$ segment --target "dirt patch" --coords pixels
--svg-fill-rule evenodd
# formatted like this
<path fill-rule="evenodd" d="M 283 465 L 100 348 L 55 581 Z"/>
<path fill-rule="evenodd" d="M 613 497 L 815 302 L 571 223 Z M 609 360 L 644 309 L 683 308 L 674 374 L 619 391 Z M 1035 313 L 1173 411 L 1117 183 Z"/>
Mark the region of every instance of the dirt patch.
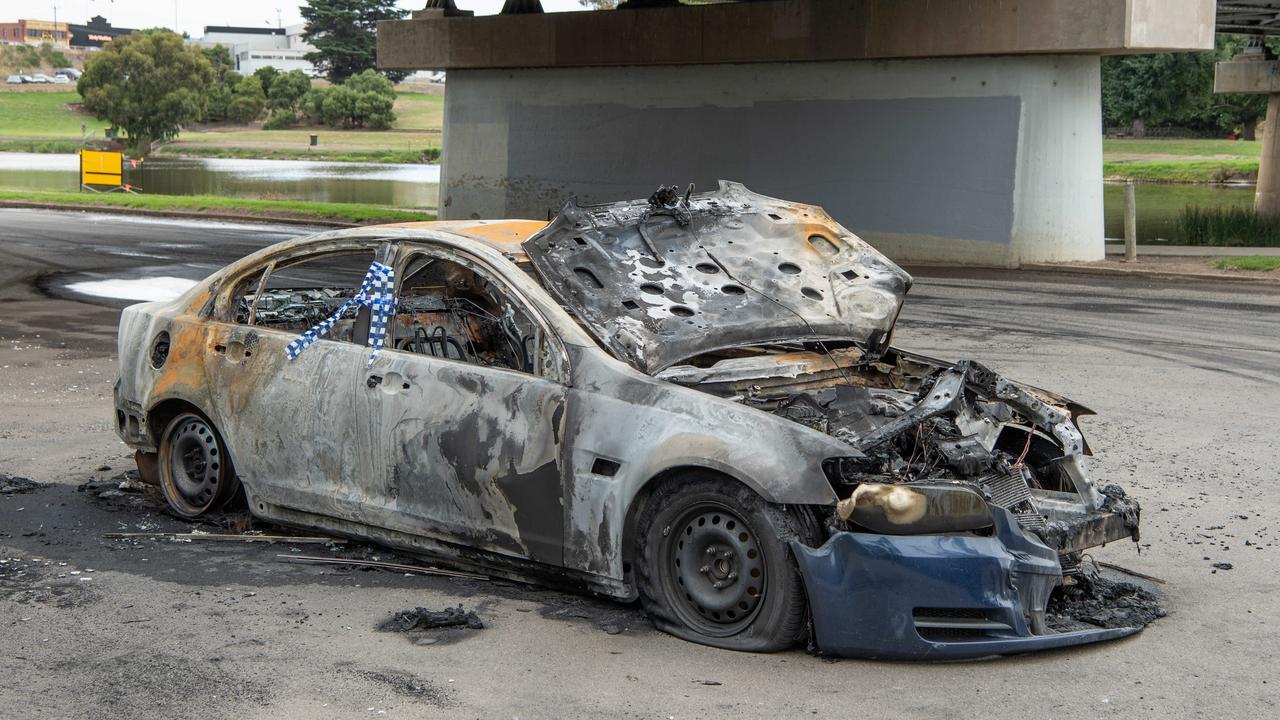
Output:
<path fill-rule="evenodd" d="M 0 473 L 0 495 L 10 495 L 21 494 L 31 492 L 44 486 L 44 484 L 37 482 L 25 477 L 9 475 L 4 473 Z"/>
<path fill-rule="evenodd" d="M 77 486 L 77 491 L 84 493 L 101 505 L 120 510 L 158 509 L 165 507 L 160 488 L 142 483 L 136 470 L 130 470 L 104 479 L 92 479 Z"/>
<path fill-rule="evenodd" d="M 0 559 L 0 599 L 11 601 L 20 605 L 51 605 L 60 609 L 70 609 L 86 606 L 99 600 L 98 594 L 90 588 L 94 578 L 92 570 L 77 569 L 67 563 L 37 558 L 8 557 Z"/>
<path fill-rule="evenodd" d="M 574 621 L 586 620 L 608 635 L 631 634 L 651 630 L 652 626 L 644 613 L 635 605 L 625 605 L 576 596 L 563 595 L 553 598 L 547 598 L 540 612 L 541 616 L 548 619 Z"/>
<path fill-rule="evenodd" d="M 439 687 L 427 680 L 407 672 L 388 669 L 359 671 L 359 675 L 373 682 L 388 688 L 398 695 L 431 704 L 440 707 L 446 707 L 453 704 L 452 699 L 447 691 Z"/>
<path fill-rule="evenodd" d="M 1058 632 L 1097 628 L 1143 627 L 1168 613 L 1161 607 L 1159 597 L 1154 593 L 1136 584 L 1099 577 L 1091 579 L 1084 577 L 1073 585 L 1055 593 L 1048 606 L 1047 620 L 1050 627 Z"/>
<path fill-rule="evenodd" d="M 1218 270 L 1214 263 L 1226 256 L 1170 256 L 1150 255 L 1144 256 L 1140 254 L 1137 262 L 1129 263 L 1115 257 L 1093 262 L 1037 263 L 1023 265 L 1023 269 L 1098 274 L 1145 276 L 1164 279 L 1217 280 L 1231 280 L 1275 284 L 1280 284 L 1280 271 Z"/>
<path fill-rule="evenodd" d="M 259 708 L 270 701 L 269 689 L 259 680 L 234 674 L 225 668 L 220 660 L 176 656 L 149 648 L 102 659 L 91 668 L 92 677 L 91 692 L 96 697 L 100 716 L 125 720 L 149 718 L 208 718 L 210 704 L 227 699 L 234 703 Z M 68 672 L 83 673 L 85 669 L 82 664 L 66 663 Z"/>

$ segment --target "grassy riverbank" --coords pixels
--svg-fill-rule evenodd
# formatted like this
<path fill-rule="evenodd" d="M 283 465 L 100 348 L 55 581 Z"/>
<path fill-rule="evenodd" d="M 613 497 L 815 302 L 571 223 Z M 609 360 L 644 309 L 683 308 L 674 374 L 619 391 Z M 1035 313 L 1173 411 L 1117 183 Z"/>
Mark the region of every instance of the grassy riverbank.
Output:
<path fill-rule="evenodd" d="M 1251 255 L 1253 256 L 1229 257 L 1218 259 L 1215 263 L 1215 267 L 1220 270 L 1245 271 L 1271 271 L 1280 270 L 1280 257 Z"/>
<path fill-rule="evenodd" d="M 1114 180 L 1132 180 L 1146 182 L 1202 183 L 1251 182 L 1256 180 L 1261 141 L 1235 141 L 1212 139 L 1127 139 L 1103 139 L 1104 177 Z"/>
<path fill-rule="evenodd" d="M 295 201 L 247 199 L 204 195 L 187 196 L 141 195 L 119 193 L 99 194 L 84 192 L 55 192 L 0 189 L 0 204 L 15 203 L 43 204 L 87 209 L 106 208 L 125 208 L 147 212 L 198 213 L 211 216 L 264 217 L 303 220 L 321 220 L 357 224 L 366 224 L 434 220 L 436 216 L 431 212 L 407 210 L 359 203 L 324 203 Z"/>
<path fill-rule="evenodd" d="M 1244 247 L 1280 247 L 1280 221 L 1257 214 L 1252 207 L 1203 207 L 1187 206 L 1180 215 L 1178 223 L 1183 243 L 1189 245 Z"/>
<path fill-rule="evenodd" d="M 443 120 L 443 94 L 400 91 L 394 107 L 397 119 L 390 131 L 342 130 L 324 127 L 301 127 L 278 130 L 262 130 L 259 125 L 211 125 L 186 128 L 175 141 L 159 147 L 158 154 L 261 159 L 298 159 L 408 163 L 431 162 L 438 158 Z M 77 110 L 80 96 L 74 91 L 21 92 L 0 88 L 0 151 L 69 153 L 75 151 L 82 142 L 82 123 L 90 139 L 102 139 L 105 123 Z M 319 144 L 314 149 L 309 145 L 312 133 L 318 136 Z"/>
<path fill-rule="evenodd" d="M 1138 160 L 1104 160 L 1103 175 L 1107 180 L 1131 180 L 1139 182 L 1200 183 L 1257 182 L 1258 160 L 1232 159 Z"/>

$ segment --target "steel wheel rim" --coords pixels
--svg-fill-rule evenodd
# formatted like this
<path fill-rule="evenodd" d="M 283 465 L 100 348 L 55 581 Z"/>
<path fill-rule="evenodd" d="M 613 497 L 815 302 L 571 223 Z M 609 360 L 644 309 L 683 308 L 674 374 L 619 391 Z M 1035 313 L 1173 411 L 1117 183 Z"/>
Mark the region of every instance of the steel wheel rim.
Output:
<path fill-rule="evenodd" d="M 728 507 L 717 503 L 700 503 L 681 515 L 665 539 L 663 557 L 670 571 L 670 588 L 674 601 L 674 609 L 684 623 L 704 634 L 714 636 L 728 636 L 736 634 L 749 625 L 759 611 L 767 590 L 765 558 L 753 529 Z"/>
<path fill-rule="evenodd" d="M 191 415 L 174 429 L 169 438 L 167 463 L 171 485 L 177 500 L 194 512 L 205 509 L 217 495 L 222 473 L 223 456 L 216 436 L 206 422 Z"/>

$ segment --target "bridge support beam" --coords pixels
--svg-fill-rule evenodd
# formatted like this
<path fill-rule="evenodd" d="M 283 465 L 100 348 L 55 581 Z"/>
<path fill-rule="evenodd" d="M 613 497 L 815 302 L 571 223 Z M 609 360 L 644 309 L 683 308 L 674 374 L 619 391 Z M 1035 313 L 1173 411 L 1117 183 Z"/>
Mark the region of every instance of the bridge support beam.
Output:
<path fill-rule="evenodd" d="M 1280 218 L 1280 137 L 1280 64 L 1274 59 L 1266 59 L 1259 46 L 1229 61 L 1220 62 L 1216 65 L 1214 92 L 1220 93 L 1268 94 L 1269 98 L 1266 118 L 1262 124 L 1263 144 L 1259 164 L 1255 198 L 1255 212 L 1263 217 Z"/>

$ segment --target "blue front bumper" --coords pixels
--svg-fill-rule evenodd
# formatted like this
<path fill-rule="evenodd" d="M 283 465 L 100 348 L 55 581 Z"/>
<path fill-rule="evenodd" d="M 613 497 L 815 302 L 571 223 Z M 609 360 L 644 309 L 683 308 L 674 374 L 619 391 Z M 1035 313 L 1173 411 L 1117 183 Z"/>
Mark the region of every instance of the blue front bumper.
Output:
<path fill-rule="evenodd" d="M 1004 510 L 994 511 L 995 531 L 991 537 L 964 535 L 898 536 L 837 532 L 819 549 L 792 543 L 809 599 L 818 649 L 828 655 L 885 659 L 964 659 L 1072 646 L 1128 636 L 1139 630 L 1133 627 L 1053 633 L 1043 626 L 1045 605 L 1062 575 L 1056 552 L 1021 530 L 1014 517 Z M 1033 634 L 1033 625 L 1044 634 Z"/>

